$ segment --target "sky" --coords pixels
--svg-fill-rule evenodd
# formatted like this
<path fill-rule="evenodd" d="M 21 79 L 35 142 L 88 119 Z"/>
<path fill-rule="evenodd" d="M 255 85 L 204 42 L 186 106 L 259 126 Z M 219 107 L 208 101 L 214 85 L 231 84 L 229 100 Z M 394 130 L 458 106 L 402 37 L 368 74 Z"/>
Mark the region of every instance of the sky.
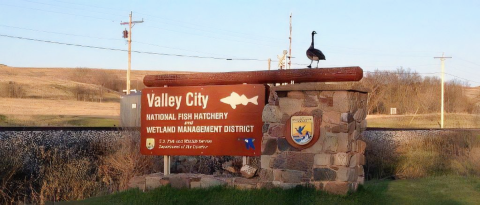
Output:
<path fill-rule="evenodd" d="M 268 70 L 268 59 L 272 58 L 271 69 L 278 69 L 277 56 L 289 48 L 289 17 L 292 12 L 292 68 L 305 68 L 310 62 L 305 53 L 311 42 L 311 32 L 315 30 L 315 47 L 325 54 L 327 60 L 319 62 L 319 67 L 359 66 L 366 72 L 395 70 L 399 68 L 409 69 L 425 76 L 440 76 L 440 59 L 433 59 L 443 54 L 453 58 L 445 60 L 446 80 L 461 80 L 473 86 L 480 86 L 479 72 L 480 24 L 480 1 L 409 0 L 319 1 L 292 0 L 236 1 L 208 0 L 201 1 L 119 0 L 0 0 L 0 64 L 18 67 L 81 67 L 115 69 L 127 69 L 127 42 L 122 37 L 122 31 L 128 27 L 119 24 L 128 21 L 128 15 L 133 12 L 133 21 L 145 21 L 134 26 L 132 32 L 132 50 L 144 53 L 132 53 L 132 70 L 222 72 L 235 71 Z M 88 47 L 70 46 L 65 44 L 83 45 Z"/>

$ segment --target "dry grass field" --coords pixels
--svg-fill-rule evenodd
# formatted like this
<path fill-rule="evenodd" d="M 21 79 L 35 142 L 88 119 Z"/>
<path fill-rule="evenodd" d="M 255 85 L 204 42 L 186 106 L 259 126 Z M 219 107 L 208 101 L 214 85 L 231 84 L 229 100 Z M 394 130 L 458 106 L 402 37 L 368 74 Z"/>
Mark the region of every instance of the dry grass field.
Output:
<path fill-rule="evenodd" d="M 99 88 L 100 85 L 96 84 L 91 84 L 79 82 L 78 78 L 91 78 L 100 75 L 105 75 L 105 80 L 110 80 L 124 83 L 126 79 L 126 70 L 100 69 L 84 69 L 88 72 L 79 72 L 79 68 L 38 68 L 16 67 L 0 66 L 0 87 L 5 87 L 8 83 L 13 82 L 22 87 L 25 92 L 25 98 L 62 99 L 74 100 L 75 98 L 72 94 L 73 90 L 77 85 L 92 89 Z M 143 77 L 146 75 L 171 73 L 173 72 L 161 71 L 139 71 L 133 70 L 131 73 L 131 89 L 142 88 L 143 82 Z M 122 93 L 112 90 L 106 89 L 106 98 L 118 98 Z"/>
<path fill-rule="evenodd" d="M 119 126 L 119 122 L 120 104 L 117 102 L 89 102 L 70 100 L 56 100 L 16 98 L 0 98 L 0 126 L 90 126 Z"/>
<path fill-rule="evenodd" d="M 368 127 L 402 128 L 440 128 L 440 113 L 433 113 L 431 114 L 421 114 L 413 115 L 415 114 L 405 115 L 371 115 L 367 116 Z M 445 113 L 444 126 L 446 128 L 480 128 L 480 114 L 456 113 Z M 480 87 L 466 87 L 463 91 L 466 96 L 474 102 L 477 108 L 477 112 L 480 111 Z"/>
<path fill-rule="evenodd" d="M 368 127 L 400 128 L 440 128 L 440 112 L 435 114 L 409 115 L 368 115 L 367 118 Z M 480 128 L 480 115 L 473 114 L 455 113 L 445 113 L 444 126 L 446 128 Z"/>
<path fill-rule="evenodd" d="M 126 70 L 71 68 L 38 68 L 12 67 L 0 65 L 0 126 L 119 126 L 120 96 L 124 94 L 118 91 L 125 88 Z M 157 71 L 138 71 L 134 70 L 131 74 L 131 89 L 143 89 L 143 76 L 150 74 L 164 74 L 173 72 Z M 110 88 L 105 84 L 109 82 Z"/>
<path fill-rule="evenodd" d="M 125 88 L 126 70 L 70 68 L 38 68 L 12 67 L 0 65 L 0 126 L 79 126 L 92 125 L 113 126 L 119 124 L 119 105 L 121 90 Z M 368 127 L 386 127 L 435 128 L 439 127 L 439 114 L 428 114 L 426 115 L 374 115 L 368 117 Z M 480 128 L 480 115 L 458 114 L 447 114 L 445 123 L 446 127 L 457 128 Z M 151 71 L 140 71 L 134 70 L 131 74 L 131 89 L 143 89 L 143 77 L 150 74 L 187 73 L 185 72 Z M 465 94 L 480 107 L 480 86 L 471 88 L 465 88 Z M 108 82 L 110 86 L 104 84 Z"/>
<path fill-rule="evenodd" d="M 14 98 L 0 98 L 0 114 L 5 115 L 81 115 L 104 116 L 119 116 L 120 112 L 120 104 L 117 102 L 94 102 L 70 100 L 61 100 L 39 99 L 34 99 L 24 98 L 20 99 Z"/>

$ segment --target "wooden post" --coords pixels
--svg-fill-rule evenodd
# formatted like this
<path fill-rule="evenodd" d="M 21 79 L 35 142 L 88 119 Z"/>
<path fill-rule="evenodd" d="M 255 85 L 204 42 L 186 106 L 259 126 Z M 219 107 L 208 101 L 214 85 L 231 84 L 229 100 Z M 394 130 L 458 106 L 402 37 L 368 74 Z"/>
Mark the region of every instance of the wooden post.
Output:
<path fill-rule="evenodd" d="M 290 25 L 289 30 L 290 28 L 289 44 L 289 52 L 288 61 L 289 59 L 288 65 L 288 69 L 291 69 L 291 65 L 292 51 L 291 47 L 292 43 L 292 12 L 290 15 Z"/>
<path fill-rule="evenodd" d="M 131 44 L 132 26 L 132 11 L 129 16 L 129 26 L 128 43 L 128 62 L 127 79 L 127 93 L 125 94 L 129 95 L 130 93 L 130 89 L 131 89 L 130 85 L 130 81 L 131 63 Z"/>
<path fill-rule="evenodd" d="M 166 155 L 164 155 L 164 175 L 169 175 L 170 173 L 170 156 Z"/>
<path fill-rule="evenodd" d="M 243 156 L 242 159 L 243 162 L 242 165 L 243 166 L 248 164 L 248 157 L 247 156 Z"/>
<path fill-rule="evenodd" d="M 269 58 L 268 61 L 268 70 L 272 69 L 271 68 L 271 58 Z"/>
<path fill-rule="evenodd" d="M 445 59 L 449 58 L 453 58 L 451 57 L 446 57 L 445 58 L 444 53 L 442 53 L 442 57 L 435 57 L 433 58 L 437 58 L 441 60 L 441 128 L 444 128 L 444 63 Z"/>
<path fill-rule="evenodd" d="M 164 155 L 164 174 L 165 176 L 170 174 L 170 156 L 166 155 Z M 164 87 L 169 87 L 166 85 L 164 85 Z"/>
<path fill-rule="evenodd" d="M 132 17 L 133 13 L 132 11 L 129 15 L 129 22 L 121 22 L 120 25 L 127 25 L 128 23 L 129 28 L 127 42 L 128 40 L 128 68 L 127 72 L 126 93 L 127 95 L 130 94 L 131 84 L 130 86 L 130 81 L 131 63 L 131 49 L 132 37 L 131 39 L 132 32 L 132 28 L 135 23 L 143 23 L 143 18 L 142 21 L 132 21 Z"/>

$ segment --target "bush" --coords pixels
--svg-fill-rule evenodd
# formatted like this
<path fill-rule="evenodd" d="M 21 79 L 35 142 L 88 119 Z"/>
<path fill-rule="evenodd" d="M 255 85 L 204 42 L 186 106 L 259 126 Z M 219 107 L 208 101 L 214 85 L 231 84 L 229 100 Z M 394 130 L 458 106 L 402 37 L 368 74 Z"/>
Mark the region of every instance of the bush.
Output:
<path fill-rule="evenodd" d="M 108 133 L 84 131 L 72 133 L 68 131 L 42 132 L 11 132 L 5 135 L 0 132 L 0 173 L 0 204 L 24 202 L 43 204 L 47 202 L 78 200 L 100 195 L 109 194 L 127 189 L 129 180 L 135 176 L 161 172 L 163 168 L 163 156 L 149 156 L 140 154 L 140 137 L 138 131 L 121 131 Z M 173 156 L 172 161 L 172 172 L 182 172 L 226 175 L 222 168 L 222 163 L 229 162 L 238 170 L 241 166 L 242 158 L 227 156 L 218 157 L 208 156 Z"/>
<path fill-rule="evenodd" d="M 77 200 L 99 195 L 125 190 L 129 179 L 136 175 L 158 172 L 163 168 L 162 160 L 156 156 L 144 156 L 139 153 L 139 139 L 138 132 L 121 132 L 121 137 L 117 139 L 99 137 L 85 144 L 68 144 L 64 146 L 44 145 L 28 139 L 28 137 L 20 135 L 10 138 L 1 139 L 0 144 L 0 178 L 0 204 L 20 202 L 29 203 L 38 203 L 42 204 L 49 201 L 60 201 Z"/>
<path fill-rule="evenodd" d="M 373 132 L 369 133 L 368 130 L 365 139 L 367 143 L 366 159 L 367 159 L 366 171 L 369 179 L 390 177 L 399 178 L 416 178 L 428 176 L 442 175 L 451 174 L 480 176 L 480 133 L 473 131 L 408 131 L 386 132 L 377 135 Z"/>
<path fill-rule="evenodd" d="M 389 114 L 391 108 L 397 108 L 397 114 L 414 114 L 434 113 L 441 109 L 438 102 L 441 94 L 440 92 L 441 80 L 437 77 L 423 77 L 414 71 L 407 69 L 399 68 L 395 71 L 377 71 L 367 73 L 360 82 L 364 86 L 371 89 L 368 98 L 368 105 L 367 109 L 369 114 Z M 445 112 L 470 113 L 475 113 L 475 104 L 464 92 L 464 87 L 469 87 L 468 83 L 456 80 L 445 82 Z"/>
<path fill-rule="evenodd" d="M 0 142 L 0 184 L 0 204 L 13 203 L 22 200 L 28 196 L 28 182 L 26 181 L 27 177 L 22 171 L 24 165 L 24 161 L 22 159 L 25 155 L 26 150 L 24 150 L 18 146 L 21 139 L 14 139 L 7 143 L 1 139 Z"/>

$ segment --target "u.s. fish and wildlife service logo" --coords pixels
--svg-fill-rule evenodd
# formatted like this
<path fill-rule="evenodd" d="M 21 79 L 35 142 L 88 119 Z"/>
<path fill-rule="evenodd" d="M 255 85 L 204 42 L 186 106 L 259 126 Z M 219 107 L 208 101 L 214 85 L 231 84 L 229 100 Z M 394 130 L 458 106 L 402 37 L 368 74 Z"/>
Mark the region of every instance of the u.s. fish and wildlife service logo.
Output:
<path fill-rule="evenodd" d="M 309 143 L 313 138 L 314 129 L 314 125 L 313 116 L 292 116 L 291 119 L 291 137 L 296 144 L 301 145 L 305 145 Z"/>
<path fill-rule="evenodd" d="M 148 150 L 152 150 L 155 146 L 155 139 L 153 138 L 147 138 L 146 141 L 146 146 Z"/>

